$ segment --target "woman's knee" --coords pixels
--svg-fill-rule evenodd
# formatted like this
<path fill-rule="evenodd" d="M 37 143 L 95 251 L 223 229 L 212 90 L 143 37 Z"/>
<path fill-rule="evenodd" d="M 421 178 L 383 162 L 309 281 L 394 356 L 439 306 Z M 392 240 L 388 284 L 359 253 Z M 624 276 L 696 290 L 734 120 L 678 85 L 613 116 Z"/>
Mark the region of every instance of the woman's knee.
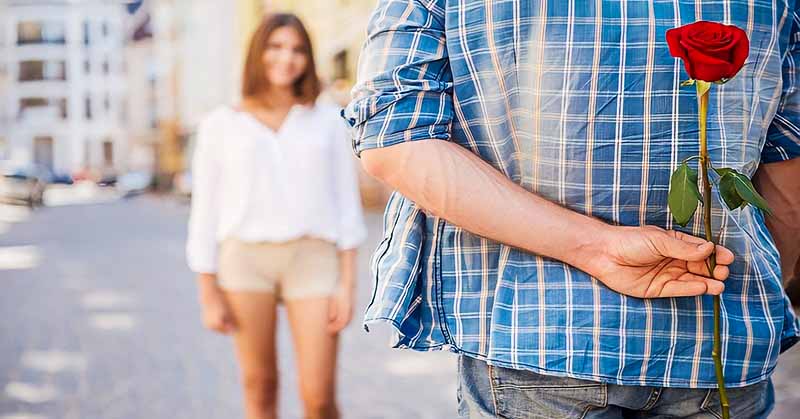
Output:
<path fill-rule="evenodd" d="M 307 416 L 315 418 L 323 418 L 334 417 L 330 415 L 336 410 L 336 406 L 334 392 L 331 386 L 320 385 L 317 382 L 317 385 L 301 385 L 301 397 L 306 410 Z"/>
<path fill-rule="evenodd" d="M 278 380 L 277 375 L 264 372 L 249 372 L 243 374 L 242 381 L 246 397 L 252 402 L 268 406 L 274 404 L 277 398 L 278 384 Z"/>

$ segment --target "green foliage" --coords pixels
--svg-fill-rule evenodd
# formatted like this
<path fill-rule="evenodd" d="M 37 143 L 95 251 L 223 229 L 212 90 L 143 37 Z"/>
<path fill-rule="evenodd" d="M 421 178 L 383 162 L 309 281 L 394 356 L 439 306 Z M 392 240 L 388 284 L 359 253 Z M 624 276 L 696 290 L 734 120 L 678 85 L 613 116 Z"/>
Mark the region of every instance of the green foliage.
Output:
<path fill-rule="evenodd" d="M 721 168 L 719 169 L 714 169 L 719 176 L 720 174 L 719 187 L 720 193 L 728 208 L 732 210 L 743 207 L 748 204 L 755 206 L 768 214 L 772 214 L 766 201 L 756 190 L 750 179 L 746 176 L 733 169 L 727 168 Z"/>
<path fill-rule="evenodd" d="M 670 180 L 670 188 L 668 198 L 668 204 L 671 212 L 676 223 L 682 226 L 686 226 L 693 216 L 702 198 L 698 186 L 698 174 L 696 170 L 689 167 L 686 163 L 682 163 L 673 173 Z"/>

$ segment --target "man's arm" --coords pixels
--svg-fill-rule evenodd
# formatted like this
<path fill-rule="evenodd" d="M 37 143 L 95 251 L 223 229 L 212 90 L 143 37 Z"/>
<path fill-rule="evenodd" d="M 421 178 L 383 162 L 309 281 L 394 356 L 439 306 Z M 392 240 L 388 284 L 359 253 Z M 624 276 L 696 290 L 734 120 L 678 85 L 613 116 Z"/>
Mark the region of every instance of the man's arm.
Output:
<path fill-rule="evenodd" d="M 404 143 L 388 147 L 362 151 L 361 158 L 366 171 L 395 189 L 425 210 L 475 234 L 540 255 L 560 260 L 592 275 L 617 292 L 638 297 L 663 297 L 721 293 L 724 287 L 720 281 L 728 276 L 728 266 L 733 260 L 732 252 L 717 245 L 719 267 L 715 271 L 715 279 L 708 278 L 705 261 L 714 246 L 702 239 L 653 227 L 616 227 L 559 206 L 524 189 L 467 149 L 450 142 L 433 140 Z"/>
<path fill-rule="evenodd" d="M 788 35 L 788 45 L 782 64 L 782 91 L 779 105 L 768 129 L 761 157 L 761 164 L 753 179 L 756 187 L 768 202 L 773 213 L 765 220 L 780 253 L 783 279 L 789 279 L 793 276 L 800 253 L 800 157 L 800 100 L 800 72 L 796 65 L 800 62 L 800 2 L 795 7 Z"/>
<path fill-rule="evenodd" d="M 763 164 L 759 168 L 754 177 L 754 183 L 758 191 L 762 194 L 769 204 L 773 215 L 766 217 L 767 226 L 775 242 L 780 254 L 784 282 L 800 274 L 800 272 L 794 272 L 800 258 L 800 157 L 795 159 Z"/>

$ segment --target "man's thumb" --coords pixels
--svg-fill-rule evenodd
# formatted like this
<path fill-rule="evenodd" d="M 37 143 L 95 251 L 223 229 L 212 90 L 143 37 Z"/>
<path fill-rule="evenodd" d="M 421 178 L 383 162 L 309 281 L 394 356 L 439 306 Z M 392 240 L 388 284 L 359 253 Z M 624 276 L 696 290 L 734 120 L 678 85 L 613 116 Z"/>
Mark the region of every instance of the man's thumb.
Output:
<path fill-rule="evenodd" d="M 702 261 L 708 258 L 711 254 L 714 248 L 713 243 L 707 241 L 700 244 L 687 242 L 678 238 L 674 238 L 670 237 L 665 240 L 664 252 L 664 256 L 670 257 L 676 259 L 688 261 Z"/>

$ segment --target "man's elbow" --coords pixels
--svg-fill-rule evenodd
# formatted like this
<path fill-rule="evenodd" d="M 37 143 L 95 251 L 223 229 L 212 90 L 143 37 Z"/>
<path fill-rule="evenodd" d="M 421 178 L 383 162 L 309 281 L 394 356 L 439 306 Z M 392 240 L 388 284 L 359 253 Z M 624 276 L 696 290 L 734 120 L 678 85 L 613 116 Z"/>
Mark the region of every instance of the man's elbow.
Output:
<path fill-rule="evenodd" d="M 361 166 L 367 174 L 378 179 L 382 179 L 383 174 L 385 170 L 385 149 L 372 149 L 363 151 L 360 156 Z"/>
<path fill-rule="evenodd" d="M 383 182 L 395 187 L 394 183 L 397 179 L 408 166 L 407 163 L 411 157 L 411 144 L 405 143 L 389 146 L 361 151 L 361 165 L 368 174 Z"/>

